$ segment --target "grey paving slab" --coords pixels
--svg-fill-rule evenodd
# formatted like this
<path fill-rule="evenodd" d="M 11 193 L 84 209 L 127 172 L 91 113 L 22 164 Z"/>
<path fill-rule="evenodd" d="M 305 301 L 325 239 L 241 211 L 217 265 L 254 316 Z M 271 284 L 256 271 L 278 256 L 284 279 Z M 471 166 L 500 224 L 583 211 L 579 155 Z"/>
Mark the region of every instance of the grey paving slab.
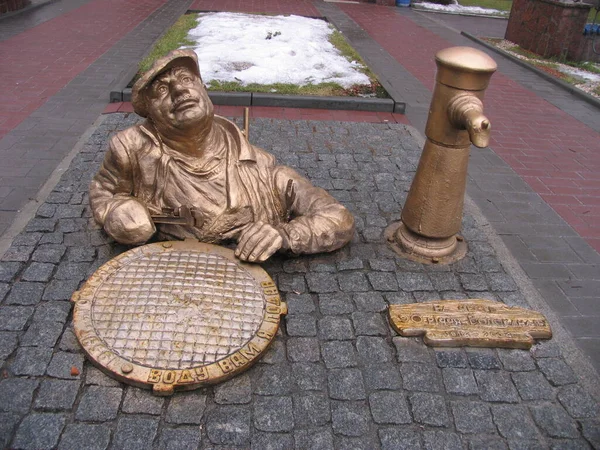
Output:
<path fill-rule="evenodd" d="M 475 210 L 466 214 L 463 226 L 470 248 L 466 261 L 439 270 L 402 260 L 389 250 L 383 237 L 374 240 L 363 226 L 350 246 L 332 254 L 300 257 L 292 260 L 277 256 L 262 266 L 282 285 L 281 294 L 290 306 L 289 333 L 281 331 L 266 356 L 246 373 L 223 384 L 163 398 L 113 380 L 88 363 L 72 336 L 66 300 L 81 280 L 84 268 L 96 267 L 124 250 L 93 226 L 88 208 L 80 210 L 81 196 L 101 162 L 109 134 L 137 122 L 136 115 L 115 114 L 108 116 L 87 141 L 41 209 L 49 223 L 60 222 L 59 216 L 83 215 L 84 227 L 57 232 L 54 227 L 28 227 L 16 238 L 16 247 L 28 247 L 27 260 L 7 262 L 2 273 L 6 289 L 15 289 L 19 296 L 8 293 L 0 307 L 6 328 L 0 336 L 9 342 L 3 350 L 0 370 L 9 377 L 0 382 L 1 437 L 7 448 L 198 448 L 370 448 L 468 448 L 515 448 L 514 440 L 543 448 L 595 445 L 594 425 L 600 418 L 596 375 L 582 379 L 580 370 L 565 353 L 566 334 L 528 350 L 431 349 L 418 338 L 398 338 L 386 323 L 386 305 L 392 300 L 400 302 L 417 298 L 481 296 L 527 306 L 522 280 L 513 277 L 496 244 L 480 225 L 485 219 Z M 420 153 L 413 130 L 398 124 L 354 124 L 334 122 L 292 122 L 259 118 L 252 123 L 254 143 L 289 161 L 291 149 L 328 160 L 339 179 L 371 181 L 374 192 L 387 192 L 375 160 L 385 158 L 400 190 L 407 190 Z M 399 214 L 380 207 L 364 210 L 351 198 L 361 192 L 352 187 L 345 202 L 360 223 L 387 225 Z M 52 301 L 35 294 L 23 304 L 5 303 L 8 298 L 21 298 L 31 284 L 52 287 Z M 393 292 L 378 291 L 372 274 L 394 274 Z M 304 164 L 299 157 L 292 165 L 314 181 L 321 176 L 319 167 Z M 299 148 L 295 130 L 311 130 L 305 148 Z M 363 171 L 346 170 L 353 161 L 363 164 Z M 346 139 L 332 150 L 328 140 Z M 25 272 L 41 281 L 21 281 Z M 364 144 L 376 142 L 373 155 Z M 54 327 L 63 326 L 61 336 L 55 336 Z M 76 366 L 78 376 L 64 369 Z M 467 282 L 463 275 L 478 277 Z"/>

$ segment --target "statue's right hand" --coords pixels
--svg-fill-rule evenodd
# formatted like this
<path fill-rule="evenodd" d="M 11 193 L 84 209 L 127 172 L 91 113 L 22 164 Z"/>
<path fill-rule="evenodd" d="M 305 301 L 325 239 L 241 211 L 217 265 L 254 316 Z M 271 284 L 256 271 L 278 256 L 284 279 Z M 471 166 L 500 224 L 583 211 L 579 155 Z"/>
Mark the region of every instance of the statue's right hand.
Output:
<path fill-rule="evenodd" d="M 119 243 L 133 245 L 138 245 L 145 242 L 156 232 L 156 228 L 151 218 L 147 207 L 135 199 L 131 198 L 123 201 L 111 210 L 107 216 L 104 225 L 105 231 Z"/>

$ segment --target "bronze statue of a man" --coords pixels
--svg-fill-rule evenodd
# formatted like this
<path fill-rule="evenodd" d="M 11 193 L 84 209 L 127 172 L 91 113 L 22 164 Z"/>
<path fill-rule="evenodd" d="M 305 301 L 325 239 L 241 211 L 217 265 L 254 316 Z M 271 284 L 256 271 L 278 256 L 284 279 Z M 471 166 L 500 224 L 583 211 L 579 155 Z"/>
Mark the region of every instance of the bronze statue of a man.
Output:
<path fill-rule="evenodd" d="M 141 245 L 157 232 L 153 218 L 170 216 L 189 219 L 186 224 L 167 220 L 158 224 L 161 239 L 195 238 L 203 242 L 214 243 L 231 240 L 238 242 L 235 255 L 243 261 L 262 262 L 279 250 L 297 254 L 333 251 L 345 245 L 353 236 L 354 220 L 351 214 L 323 189 L 316 187 L 289 167 L 277 165 L 274 156 L 250 144 L 242 132 L 231 122 L 222 117 L 214 115 L 213 106 L 202 83 L 196 55 L 192 50 L 177 50 L 158 60 L 135 84 L 132 90 L 134 112 L 147 120 L 118 133 L 112 138 L 102 166 L 90 185 L 90 201 L 95 220 L 119 243 Z"/>

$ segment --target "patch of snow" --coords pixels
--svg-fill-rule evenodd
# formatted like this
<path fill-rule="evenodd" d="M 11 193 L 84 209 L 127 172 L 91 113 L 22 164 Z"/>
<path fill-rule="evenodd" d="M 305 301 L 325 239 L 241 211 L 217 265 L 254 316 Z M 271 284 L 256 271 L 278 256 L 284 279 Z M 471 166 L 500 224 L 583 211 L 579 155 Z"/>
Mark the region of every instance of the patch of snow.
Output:
<path fill-rule="evenodd" d="M 583 70 L 567 66 L 562 66 L 559 70 L 564 73 L 590 81 L 595 82 L 600 82 L 600 74 L 598 74 Z"/>
<path fill-rule="evenodd" d="M 459 4 L 441 5 L 441 4 L 426 2 L 420 2 L 415 4 L 419 7 L 425 9 L 437 11 L 457 13 L 463 13 L 478 15 L 508 15 L 508 12 L 494 9 L 483 8 L 479 7 L 471 6 L 463 6 Z"/>
<path fill-rule="evenodd" d="M 316 84 L 324 82 L 335 82 L 347 89 L 356 84 L 370 84 L 369 77 L 358 71 L 359 64 L 348 62 L 328 40 L 333 30 L 325 21 L 297 16 L 269 16 L 219 12 L 200 14 L 198 25 L 189 32 L 188 38 L 196 43 L 192 47 L 198 56 L 203 81 L 209 85 L 211 80 L 238 82 L 244 85 L 255 83 L 261 84 L 288 83 L 299 85 Z"/>

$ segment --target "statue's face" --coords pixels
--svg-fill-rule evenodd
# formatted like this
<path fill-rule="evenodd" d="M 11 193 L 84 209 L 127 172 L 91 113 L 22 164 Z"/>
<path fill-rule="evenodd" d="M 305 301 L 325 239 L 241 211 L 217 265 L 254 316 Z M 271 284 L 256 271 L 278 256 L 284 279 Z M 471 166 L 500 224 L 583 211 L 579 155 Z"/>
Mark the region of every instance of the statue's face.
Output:
<path fill-rule="evenodd" d="M 149 114 L 155 124 L 164 130 L 170 128 L 183 129 L 200 124 L 204 120 L 213 118 L 213 106 L 198 76 L 188 68 L 184 66 L 177 66 L 156 77 L 149 88 L 148 96 L 149 104 Z"/>

